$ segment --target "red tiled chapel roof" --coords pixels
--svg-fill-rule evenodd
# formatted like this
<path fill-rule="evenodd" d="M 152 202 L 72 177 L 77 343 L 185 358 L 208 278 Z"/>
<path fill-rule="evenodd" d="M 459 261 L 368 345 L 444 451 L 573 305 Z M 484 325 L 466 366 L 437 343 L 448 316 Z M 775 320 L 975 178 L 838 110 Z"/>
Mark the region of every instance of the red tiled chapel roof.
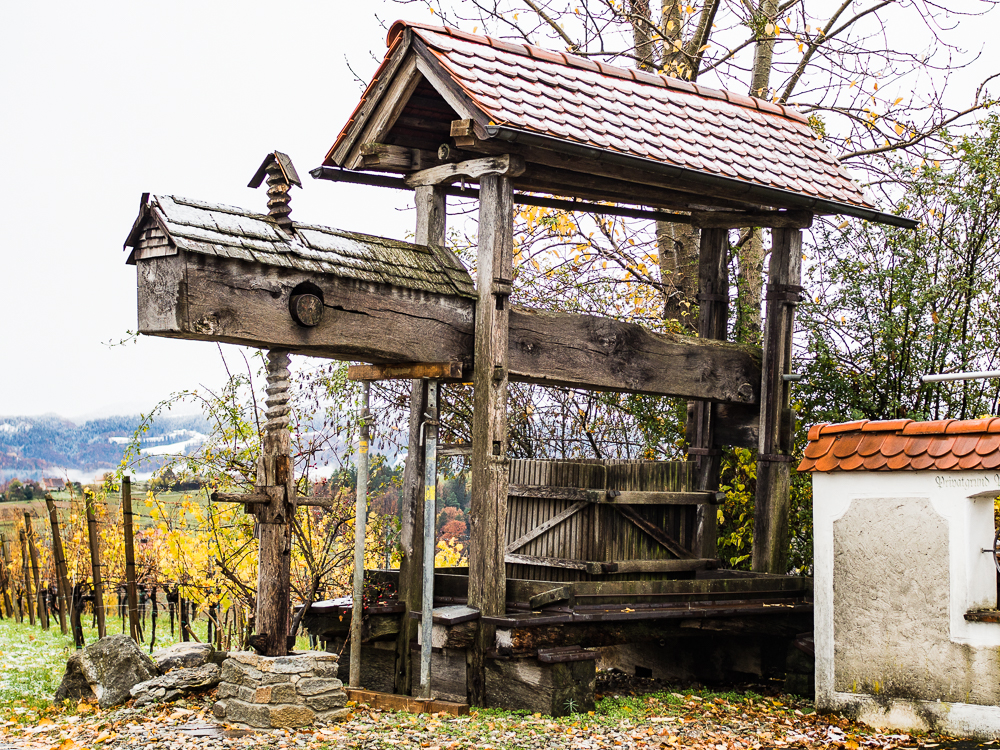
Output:
<path fill-rule="evenodd" d="M 798 467 L 799 471 L 824 472 L 853 471 L 930 471 L 993 470 L 1000 467 L 1000 416 L 973 420 L 946 420 L 919 422 L 910 420 L 872 421 L 864 420 L 839 424 L 822 424 L 811 427 L 803 460 Z"/>

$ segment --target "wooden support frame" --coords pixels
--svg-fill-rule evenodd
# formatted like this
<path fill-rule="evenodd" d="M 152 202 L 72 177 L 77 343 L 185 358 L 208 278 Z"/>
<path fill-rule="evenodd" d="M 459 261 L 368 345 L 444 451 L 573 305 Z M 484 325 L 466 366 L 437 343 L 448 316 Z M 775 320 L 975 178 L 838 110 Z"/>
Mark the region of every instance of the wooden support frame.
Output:
<path fill-rule="evenodd" d="M 790 471 L 792 430 L 783 430 L 781 425 L 789 423 L 790 384 L 782 376 L 790 372 L 794 323 L 794 309 L 801 292 L 802 233 L 797 229 L 778 229 L 773 231 L 766 299 L 766 309 L 764 335 L 764 360 L 762 380 L 754 542 L 752 553 L 752 567 L 755 572 L 787 573 L 790 497 Z"/>
<path fill-rule="evenodd" d="M 450 362 L 410 364 L 406 363 L 383 365 L 349 365 L 347 376 L 348 380 L 361 381 L 370 381 L 394 379 L 410 379 L 461 380 L 463 371 L 462 363 L 457 361 Z"/>
<path fill-rule="evenodd" d="M 724 340 L 727 334 L 729 299 L 728 266 L 729 241 L 727 228 L 709 228 L 701 230 L 699 262 L 699 307 L 698 332 L 701 339 Z M 721 451 L 716 445 L 715 435 L 717 418 L 715 405 L 704 401 L 694 403 L 690 456 L 694 458 L 696 465 L 695 488 L 705 492 L 715 492 L 719 489 L 721 461 Z M 701 506 L 697 516 L 696 546 L 701 557 L 712 558 L 717 557 L 717 512 L 713 506 Z"/>
<path fill-rule="evenodd" d="M 480 201 L 475 344 L 474 403 L 471 470 L 472 482 L 469 581 L 468 604 L 486 616 L 501 616 L 505 611 L 505 547 L 509 460 L 507 456 L 507 401 L 509 370 L 509 290 L 513 277 L 513 193 L 510 177 L 484 174 L 480 181 Z M 481 623 L 470 657 L 468 682 L 471 704 L 486 705 L 486 654 L 495 647 L 495 628 Z"/>

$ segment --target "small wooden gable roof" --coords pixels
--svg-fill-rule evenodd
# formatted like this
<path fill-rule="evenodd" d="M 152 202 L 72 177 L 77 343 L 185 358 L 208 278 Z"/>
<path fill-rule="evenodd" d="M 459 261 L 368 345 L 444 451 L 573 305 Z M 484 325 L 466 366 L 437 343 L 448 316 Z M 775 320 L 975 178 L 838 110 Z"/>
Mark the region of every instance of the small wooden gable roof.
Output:
<path fill-rule="evenodd" d="M 130 265 L 148 258 L 176 255 L 179 249 L 196 254 L 243 261 L 447 295 L 475 297 L 474 283 L 461 262 L 448 250 L 297 222 L 292 223 L 292 234 L 281 230 L 270 216 L 255 213 L 239 208 L 173 196 L 143 195 L 140 213 L 125 243 L 132 250 L 127 261 Z"/>
<path fill-rule="evenodd" d="M 613 182 L 592 180 L 594 175 L 667 188 L 631 202 L 685 210 L 785 208 L 844 214 L 910 227 L 911 221 L 876 211 L 822 141 L 815 136 L 806 118 L 792 108 L 672 78 L 456 30 L 400 21 L 390 27 L 387 56 L 323 163 L 355 170 L 363 166 L 362 146 L 374 142 L 435 150 L 450 139 L 453 120 L 469 120 L 479 150 L 523 153 L 529 169 L 514 185 L 523 189 L 626 202 L 628 196 L 616 196 Z"/>
<path fill-rule="evenodd" d="M 1000 418 L 991 417 L 973 420 L 948 420 L 917 422 L 907 419 L 884 421 L 863 420 L 839 424 L 812 425 L 808 435 L 809 442 L 798 470 L 815 472 L 874 471 L 929 471 L 994 470 L 1000 467 Z"/>

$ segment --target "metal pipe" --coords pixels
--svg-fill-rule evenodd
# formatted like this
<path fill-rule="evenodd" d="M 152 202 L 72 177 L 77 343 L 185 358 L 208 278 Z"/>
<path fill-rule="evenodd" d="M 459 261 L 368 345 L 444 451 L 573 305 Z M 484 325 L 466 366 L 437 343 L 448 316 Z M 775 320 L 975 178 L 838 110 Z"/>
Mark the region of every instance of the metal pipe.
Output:
<path fill-rule="evenodd" d="M 369 425 L 370 381 L 362 381 L 362 403 L 360 412 L 359 443 L 357 462 L 355 536 L 353 594 L 350 635 L 349 687 L 360 688 L 361 649 L 363 613 L 364 557 L 367 516 L 367 500 L 369 473 L 369 450 L 370 430 Z"/>
<path fill-rule="evenodd" d="M 420 674 L 420 697 L 431 698 L 431 658 L 432 650 L 431 635 L 433 622 L 434 554 L 437 465 L 438 413 L 438 390 L 439 384 L 437 380 L 428 380 L 426 431 L 424 436 L 425 468 L 423 563 Z"/>
<path fill-rule="evenodd" d="M 536 146 L 567 155 L 593 159 L 599 162 L 651 172 L 669 178 L 682 178 L 696 182 L 708 189 L 719 188 L 740 194 L 740 199 L 748 202 L 811 210 L 815 213 L 826 214 L 842 214 L 903 228 L 912 229 L 919 225 L 917 221 L 867 208 L 824 199 L 813 198 L 787 190 L 748 183 L 731 177 L 707 174 L 644 157 L 610 151 L 583 144 L 570 142 L 556 137 L 499 125 L 486 125 L 488 137 L 529 146 Z"/>
<path fill-rule="evenodd" d="M 1000 378 L 1000 371 L 986 371 L 982 372 L 965 372 L 946 374 L 933 374 L 921 376 L 920 380 L 925 383 L 936 382 L 942 382 L 979 379 Z"/>

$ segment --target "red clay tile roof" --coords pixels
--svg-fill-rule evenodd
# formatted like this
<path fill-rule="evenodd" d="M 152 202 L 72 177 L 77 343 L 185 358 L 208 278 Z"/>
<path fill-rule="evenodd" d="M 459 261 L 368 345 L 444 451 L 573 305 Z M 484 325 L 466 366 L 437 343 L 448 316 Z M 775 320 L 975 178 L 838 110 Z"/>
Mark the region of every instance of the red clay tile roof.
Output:
<path fill-rule="evenodd" d="M 870 207 L 861 191 L 809 127 L 806 118 L 791 108 L 651 73 L 612 66 L 567 54 L 475 35 L 447 27 L 436 27 L 398 21 L 391 27 L 388 39 L 390 51 L 409 27 L 487 122 L 634 156 L 642 157 L 699 172 L 859 207 Z"/>
<path fill-rule="evenodd" d="M 798 467 L 799 471 L 829 472 L 837 471 L 919 471 L 993 470 L 1000 467 L 1000 416 L 973 420 L 948 420 L 917 422 L 906 419 L 886 421 L 861 421 L 839 424 L 821 424 L 810 427 L 803 460 Z"/>

